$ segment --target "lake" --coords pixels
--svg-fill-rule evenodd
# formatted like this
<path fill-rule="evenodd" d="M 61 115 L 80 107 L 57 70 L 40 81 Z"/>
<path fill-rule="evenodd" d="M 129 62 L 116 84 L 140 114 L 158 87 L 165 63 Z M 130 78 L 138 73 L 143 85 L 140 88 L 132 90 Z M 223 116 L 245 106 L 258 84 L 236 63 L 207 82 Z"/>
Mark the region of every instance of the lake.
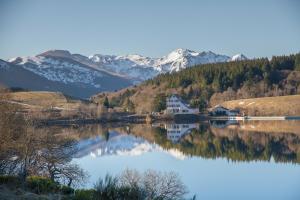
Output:
<path fill-rule="evenodd" d="M 50 177 L 64 184 L 80 182 L 72 173 L 80 175 L 81 169 L 90 174 L 83 187 L 91 189 L 99 178 L 104 178 L 106 174 L 119 175 L 126 169 L 133 169 L 142 173 L 150 169 L 160 172 L 175 172 L 186 186 L 189 192 L 187 197 L 191 197 L 195 194 L 198 199 L 252 199 L 295 200 L 300 198 L 300 121 L 287 120 L 289 121 L 214 121 L 196 123 L 116 124 L 101 124 L 78 126 L 23 127 L 19 127 L 16 132 L 7 132 L 2 135 L 3 141 L 0 146 L 0 173 L 17 175 L 25 172 L 29 175 L 34 175 Z M 73 172 L 69 175 L 63 172 Z"/>
<path fill-rule="evenodd" d="M 107 173 L 117 175 L 127 168 L 136 169 L 142 172 L 148 169 L 153 169 L 159 171 L 175 171 L 186 185 L 191 195 L 196 193 L 197 199 L 256 199 L 291 200 L 300 199 L 300 121 L 256 121 L 248 122 L 226 121 L 217 121 L 203 124 L 168 124 L 136 125 L 117 125 L 104 127 L 95 125 L 72 130 L 80 138 L 77 145 L 78 149 L 72 161 L 77 163 L 91 175 L 85 187 L 92 187 L 99 177 L 104 177 Z M 64 128 L 63 133 L 69 132 Z"/>

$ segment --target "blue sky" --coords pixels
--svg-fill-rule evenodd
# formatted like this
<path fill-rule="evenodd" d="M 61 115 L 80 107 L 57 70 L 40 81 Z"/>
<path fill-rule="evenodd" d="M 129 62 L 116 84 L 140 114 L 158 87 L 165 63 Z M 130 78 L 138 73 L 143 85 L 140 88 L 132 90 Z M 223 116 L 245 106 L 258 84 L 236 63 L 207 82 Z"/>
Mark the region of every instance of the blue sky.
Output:
<path fill-rule="evenodd" d="M 154 0 L 148 1 L 144 0 L 111 0 L 107 1 L 97 0 L 48 0 L 0 0 L 0 58 L 5 59 L 18 56 L 34 55 L 50 49 L 65 49 L 75 53 L 86 55 L 97 53 L 106 54 L 125 54 L 136 53 L 147 56 L 158 57 L 162 56 L 177 48 L 186 48 L 198 51 L 212 51 L 230 56 L 240 52 L 250 57 L 260 57 L 296 53 L 300 51 L 300 0 L 230 0 L 226 1 L 208 0 L 187 0 L 183 1 L 169 0 Z"/>

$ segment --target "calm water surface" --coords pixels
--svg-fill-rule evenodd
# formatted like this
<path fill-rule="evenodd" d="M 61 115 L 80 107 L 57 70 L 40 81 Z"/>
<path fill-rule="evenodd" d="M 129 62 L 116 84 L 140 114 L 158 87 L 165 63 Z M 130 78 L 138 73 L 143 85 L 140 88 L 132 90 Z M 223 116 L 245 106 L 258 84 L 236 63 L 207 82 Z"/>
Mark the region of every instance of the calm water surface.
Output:
<path fill-rule="evenodd" d="M 113 127 L 89 126 L 62 132 L 78 136 L 77 151 L 72 161 L 77 163 L 91 175 L 86 187 L 92 187 L 99 177 L 104 177 L 107 173 L 117 175 L 127 168 L 143 171 L 150 169 L 161 171 L 173 171 L 178 173 L 188 188 L 191 195 L 196 194 L 198 199 L 252 199 L 293 200 L 300 199 L 300 121 L 248 122 L 223 122 L 219 121 L 201 124 L 163 124 L 141 125 L 123 125 Z"/>

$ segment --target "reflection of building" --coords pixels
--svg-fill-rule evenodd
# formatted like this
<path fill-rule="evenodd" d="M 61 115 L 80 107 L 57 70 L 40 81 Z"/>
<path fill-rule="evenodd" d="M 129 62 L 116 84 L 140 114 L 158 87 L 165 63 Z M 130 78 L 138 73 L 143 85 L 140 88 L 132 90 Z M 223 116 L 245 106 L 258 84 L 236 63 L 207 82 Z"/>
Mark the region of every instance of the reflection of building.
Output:
<path fill-rule="evenodd" d="M 239 110 L 231 110 L 219 105 L 218 105 L 214 107 L 210 113 L 215 116 L 235 116 L 239 115 Z"/>
<path fill-rule="evenodd" d="M 165 127 L 167 131 L 167 138 L 173 142 L 177 142 L 181 139 L 180 138 L 189 133 L 193 129 L 198 128 L 198 124 L 166 124 Z"/>
<path fill-rule="evenodd" d="M 224 128 L 230 125 L 237 125 L 239 124 L 238 121 L 234 120 L 211 120 L 210 123 L 212 127 L 219 128 Z"/>
<path fill-rule="evenodd" d="M 179 96 L 175 95 L 171 95 L 170 97 L 167 97 L 166 102 L 166 112 L 170 114 L 195 114 L 199 113 L 199 110 L 197 109 L 190 108 L 190 106 L 182 101 L 182 100 Z"/>

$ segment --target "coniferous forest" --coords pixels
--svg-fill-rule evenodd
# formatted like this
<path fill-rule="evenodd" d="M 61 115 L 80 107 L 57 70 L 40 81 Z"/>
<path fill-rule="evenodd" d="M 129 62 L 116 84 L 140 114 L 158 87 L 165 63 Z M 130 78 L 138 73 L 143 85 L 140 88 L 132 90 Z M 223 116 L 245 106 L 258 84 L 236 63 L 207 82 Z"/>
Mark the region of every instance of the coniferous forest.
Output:
<path fill-rule="evenodd" d="M 159 88 L 158 93 L 156 89 L 152 95 L 148 94 L 149 98 L 153 98 L 152 103 L 151 110 L 156 111 L 164 110 L 164 102 L 165 96 L 175 91 L 184 99 L 189 102 L 192 107 L 197 107 L 201 111 L 205 110 L 206 108 L 229 100 L 264 97 L 269 97 L 291 95 L 300 94 L 300 53 L 286 56 L 274 56 L 270 59 L 266 58 L 262 58 L 240 61 L 199 65 L 193 66 L 178 72 L 158 75 L 152 79 L 146 81 L 139 86 L 126 89 L 121 92 L 112 95 L 108 93 L 111 107 L 124 107 L 126 102 L 130 101 L 136 109 L 142 103 L 138 101 L 136 97 L 150 93 L 151 92 L 142 92 L 150 88 Z M 100 94 L 93 100 L 100 101 L 107 95 Z"/>

